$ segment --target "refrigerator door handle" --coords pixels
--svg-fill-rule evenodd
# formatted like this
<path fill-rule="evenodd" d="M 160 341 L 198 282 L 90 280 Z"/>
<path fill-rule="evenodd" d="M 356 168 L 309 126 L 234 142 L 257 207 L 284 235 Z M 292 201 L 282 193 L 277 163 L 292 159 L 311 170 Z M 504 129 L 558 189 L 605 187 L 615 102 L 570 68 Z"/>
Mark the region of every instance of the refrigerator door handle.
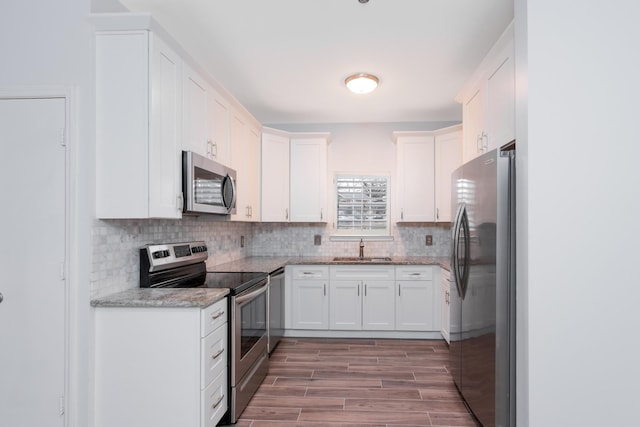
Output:
<path fill-rule="evenodd" d="M 471 238 L 470 233 L 470 229 L 468 217 L 465 206 L 461 215 L 460 221 L 461 223 L 460 227 L 462 231 L 463 235 L 464 245 L 464 261 L 462 267 L 462 273 L 460 279 L 461 296 L 464 300 L 467 291 L 469 278 L 470 268 L 470 242 Z"/>
<path fill-rule="evenodd" d="M 468 218 L 465 204 L 460 204 L 457 212 L 453 230 L 452 253 L 451 265 L 458 295 L 464 300 L 465 297 L 468 284 L 470 255 L 470 232 Z M 462 261 L 460 258 L 460 242 L 461 232 L 464 245 L 464 252 Z"/>
<path fill-rule="evenodd" d="M 456 214 L 454 222 L 452 240 L 451 263 L 451 269 L 453 274 L 454 280 L 458 294 L 462 297 L 461 279 L 459 275 L 459 261 L 458 257 L 460 233 L 462 224 L 462 215 L 465 209 L 465 204 L 459 204 Z"/>

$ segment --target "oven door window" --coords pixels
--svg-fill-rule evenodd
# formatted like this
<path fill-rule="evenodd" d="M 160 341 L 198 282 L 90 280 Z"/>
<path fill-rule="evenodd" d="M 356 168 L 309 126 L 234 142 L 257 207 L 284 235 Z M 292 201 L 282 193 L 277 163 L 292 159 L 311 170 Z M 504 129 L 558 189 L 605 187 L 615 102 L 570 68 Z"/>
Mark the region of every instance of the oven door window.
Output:
<path fill-rule="evenodd" d="M 266 335 L 266 293 L 263 293 L 245 304 L 240 308 L 241 312 L 241 329 L 240 333 L 241 359 L 253 348 L 260 338 Z"/>

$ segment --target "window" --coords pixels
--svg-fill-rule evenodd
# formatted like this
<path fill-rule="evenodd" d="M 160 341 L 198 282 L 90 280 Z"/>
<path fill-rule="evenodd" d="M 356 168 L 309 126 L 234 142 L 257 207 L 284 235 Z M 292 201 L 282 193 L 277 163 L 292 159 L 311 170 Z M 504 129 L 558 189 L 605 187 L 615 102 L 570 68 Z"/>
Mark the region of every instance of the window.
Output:
<path fill-rule="evenodd" d="M 337 214 L 336 229 L 336 235 L 359 236 L 389 236 L 390 232 L 389 221 L 389 176 L 361 175 L 336 175 Z"/>

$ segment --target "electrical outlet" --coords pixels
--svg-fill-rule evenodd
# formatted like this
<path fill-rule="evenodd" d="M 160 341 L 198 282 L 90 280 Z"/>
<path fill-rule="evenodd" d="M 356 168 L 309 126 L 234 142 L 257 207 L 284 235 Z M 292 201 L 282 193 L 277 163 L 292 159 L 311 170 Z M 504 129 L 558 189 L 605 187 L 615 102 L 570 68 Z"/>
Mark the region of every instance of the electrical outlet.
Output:
<path fill-rule="evenodd" d="M 314 245 L 319 246 L 321 245 L 321 235 L 314 235 Z"/>
<path fill-rule="evenodd" d="M 432 235 L 426 235 L 426 237 L 425 242 L 426 246 L 432 246 L 433 244 L 433 240 Z"/>
<path fill-rule="evenodd" d="M 244 248 L 245 241 L 244 236 L 240 236 L 240 247 L 243 248 Z"/>

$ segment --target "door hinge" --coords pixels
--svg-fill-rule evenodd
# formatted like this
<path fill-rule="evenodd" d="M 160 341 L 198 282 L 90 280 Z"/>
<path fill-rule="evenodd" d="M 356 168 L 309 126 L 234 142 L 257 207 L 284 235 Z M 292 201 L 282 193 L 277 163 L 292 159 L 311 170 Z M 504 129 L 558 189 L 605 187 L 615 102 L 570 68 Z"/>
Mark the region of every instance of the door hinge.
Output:
<path fill-rule="evenodd" d="M 59 399 L 59 415 L 61 416 L 65 414 L 65 398 L 64 396 L 60 396 Z"/>
<path fill-rule="evenodd" d="M 66 129 L 64 128 L 59 128 L 58 131 L 58 140 L 60 145 L 64 147 L 66 147 Z"/>

